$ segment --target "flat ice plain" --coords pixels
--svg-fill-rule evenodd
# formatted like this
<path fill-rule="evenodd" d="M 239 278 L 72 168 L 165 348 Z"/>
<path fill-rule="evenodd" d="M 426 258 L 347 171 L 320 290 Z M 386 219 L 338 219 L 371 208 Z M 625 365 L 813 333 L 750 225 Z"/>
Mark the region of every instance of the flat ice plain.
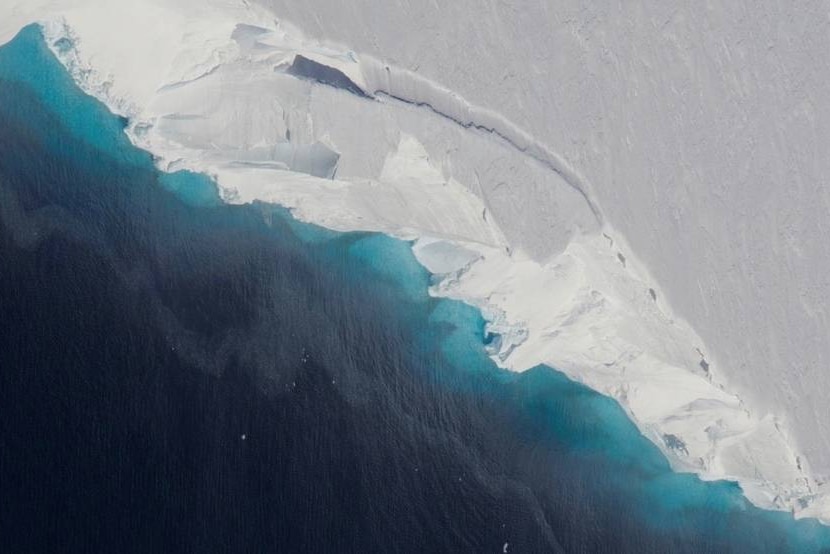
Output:
<path fill-rule="evenodd" d="M 227 202 L 267 201 L 285 205 L 300 219 L 338 230 L 373 230 L 412 240 L 417 258 L 438 278 L 432 292 L 478 305 L 500 338 L 490 346 L 497 363 L 519 372 L 544 362 L 618 401 L 680 471 L 693 471 L 708 479 L 737 479 L 753 503 L 829 522 L 830 412 L 824 408 L 828 361 L 825 262 L 830 256 L 824 235 L 830 201 L 819 176 L 827 174 L 828 115 L 817 94 L 830 79 L 827 63 L 813 58 L 828 47 L 828 5 L 819 3 L 787 15 L 741 7 L 631 7 L 612 10 L 476 7 L 476 25 L 460 25 L 472 9 L 465 1 L 442 9 L 419 5 L 369 6 L 274 1 L 269 8 L 243 1 L 114 2 L 6 0 L 0 7 L 0 44 L 10 40 L 23 25 L 40 21 L 54 50 L 84 89 L 130 120 L 129 138 L 156 156 L 161 169 L 190 169 L 214 176 Z"/>

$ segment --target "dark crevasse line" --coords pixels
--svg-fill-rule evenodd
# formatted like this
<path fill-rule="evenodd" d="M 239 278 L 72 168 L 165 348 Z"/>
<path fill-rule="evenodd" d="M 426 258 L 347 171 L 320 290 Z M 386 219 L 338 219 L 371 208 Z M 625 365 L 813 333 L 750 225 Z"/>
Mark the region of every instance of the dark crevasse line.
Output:
<path fill-rule="evenodd" d="M 582 198 L 592 213 L 598 225 L 602 226 L 604 218 L 599 207 L 588 191 L 588 186 L 583 177 L 578 175 L 545 146 L 535 141 L 531 136 L 514 124 L 505 120 L 505 125 L 514 127 L 513 132 L 492 124 L 486 124 L 470 119 L 464 119 L 438 107 L 431 101 L 406 96 L 392 91 L 388 88 L 376 88 L 371 91 L 365 90 L 354 82 L 346 75 L 337 69 L 315 61 L 298 54 L 286 72 L 299 78 L 308 79 L 327 86 L 344 90 L 364 99 L 373 100 L 384 98 L 410 106 L 423 109 L 464 129 L 476 131 L 489 135 L 558 176 Z M 449 103 L 456 104 L 462 111 L 466 109 L 478 110 L 456 95 L 446 91 L 430 83 L 436 94 L 443 94 Z M 510 134 L 527 134 L 530 144 L 524 144 Z M 413 78 L 404 72 L 396 71 L 396 78 Z M 423 83 L 428 81 L 419 78 Z"/>
<path fill-rule="evenodd" d="M 556 174 L 572 189 L 579 194 L 591 211 L 600 227 L 604 219 L 601 211 L 594 200 L 590 197 L 582 180 L 573 172 L 552 161 L 553 156 L 549 154 L 545 155 L 544 147 L 537 145 L 523 146 L 496 127 L 458 118 L 437 108 L 427 101 L 410 99 L 381 90 L 375 90 L 374 97 L 385 97 L 404 104 L 429 110 L 430 112 L 463 128 L 477 131 L 491 135 L 504 143 L 521 154 L 526 156 L 546 169 Z"/>
<path fill-rule="evenodd" d="M 295 221 L 283 210 L 268 205 L 228 206 L 211 201 L 211 183 L 187 176 L 177 188 L 152 166 L 152 159 L 122 142 L 122 126 L 67 79 L 33 27 L 0 51 L 0 401 L 0 534 L 8 551 L 227 552 L 501 552 L 507 543 L 509 552 L 818 552 L 829 543 L 826 527 L 749 506 L 734 483 L 702 483 L 695 476 L 675 474 L 657 449 L 637 431 L 616 403 L 543 366 L 519 375 L 499 371 L 485 354 L 483 319 L 471 306 L 428 297 L 429 277 L 413 258 L 408 244 L 381 235 L 334 233 Z M 66 101 L 98 119 L 78 121 L 58 108 Z"/>

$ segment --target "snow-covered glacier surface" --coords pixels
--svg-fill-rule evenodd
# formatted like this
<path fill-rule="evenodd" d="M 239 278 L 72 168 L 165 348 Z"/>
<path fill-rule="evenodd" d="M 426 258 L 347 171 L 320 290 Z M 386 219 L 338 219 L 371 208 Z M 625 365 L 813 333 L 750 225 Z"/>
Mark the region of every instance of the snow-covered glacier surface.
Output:
<path fill-rule="evenodd" d="M 432 294 L 460 299 L 481 309 L 495 338 L 488 347 L 497 363 L 519 372 L 545 363 L 619 401 L 646 436 L 662 449 L 676 469 L 712 479 L 736 479 L 755 504 L 830 521 L 830 503 L 823 477 L 830 463 L 826 410 L 822 410 L 826 323 L 823 273 L 814 269 L 829 257 L 821 237 L 829 200 L 820 186 L 827 121 L 816 93 L 829 74 L 809 54 L 826 50 L 827 15 L 809 18 L 809 9 L 785 20 L 768 10 L 631 6 L 622 10 L 491 4 L 442 6 L 274 1 L 259 7 L 246 2 L 11 2 L 0 8 L 0 43 L 31 22 L 42 23 L 51 46 L 82 87 L 130 119 L 129 138 L 155 155 L 162 170 L 191 169 L 214 177 L 228 203 L 273 202 L 286 206 L 300 219 L 334 229 L 378 231 L 413 241 L 415 256 L 436 277 Z M 473 11 L 476 25 L 460 25 Z"/>

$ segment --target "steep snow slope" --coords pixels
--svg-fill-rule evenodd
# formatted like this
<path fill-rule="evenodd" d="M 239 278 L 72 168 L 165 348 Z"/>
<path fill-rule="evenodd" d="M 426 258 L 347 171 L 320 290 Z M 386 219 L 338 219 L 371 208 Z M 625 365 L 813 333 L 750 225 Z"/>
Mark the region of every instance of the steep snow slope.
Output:
<path fill-rule="evenodd" d="M 260 0 L 314 35 L 343 43 L 442 84 L 480 106 L 495 109 L 560 154 L 587 177 L 604 214 L 648 268 L 673 308 L 696 328 L 711 350 L 706 359 L 729 376 L 729 383 L 759 409 L 786 414 L 785 426 L 794 432 L 816 472 L 830 475 L 830 411 L 826 407 L 830 381 L 830 316 L 828 312 L 830 245 L 828 241 L 830 108 L 825 95 L 830 86 L 830 3 L 826 0 L 793 2 L 634 2 L 589 4 L 571 0 L 556 2 L 376 2 L 361 0 L 344 4 L 319 1 Z M 543 233 L 523 233 L 521 243 L 540 260 L 553 252 Z"/>
<path fill-rule="evenodd" d="M 689 292 L 682 281 L 654 280 L 647 269 L 684 271 L 684 280 L 731 268 L 737 281 L 745 279 L 731 258 L 719 266 L 688 267 L 694 258 L 683 245 L 712 248 L 707 214 L 676 243 L 670 242 L 688 210 L 725 185 L 716 182 L 677 204 L 679 222 L 647 237 L 646 254 L 665 244 L 675 244 L 670 254 L 641 265 L 613 228 L 621 227 L 635 242 L 641 229 L 655 229 L 668 202 L 654 200 L 681 185 L 667 178 L 685 164 L 647 157 L 702 130 L 655 119 L 660 110 L 679 118 L 687 105 L 663 103 L 662 80 L 684 72 L 674 67 L 617 73 L 590 61 L 598 53 L 555 25 L 555 14 L 524 12 L 491 17 L 504 6 L 485 7 L 481 24 L 452 32 L 445 19 L 419 28 L 442 14 L 423 6 L 371 6 L 380 20 L 310 4 L 287 7 L 283 12 L 324 36 L 337 37 L 357 51 L 309 39 L 295 27 L 243 2 L 148 2 L 137 4 L 45 1 L 15 4 L 0 16 L 0 42 L 31 20 L 45 20 L 56 51 L 84 86 L 133 120 L 132 139 L 159 156 L 163 168 L 189 167 L 215 175 L 228 201 L 270 200 L 290 206 L 299 217 L 338 229 L 371 229 L 419 240 L 415 247 L 420 260 L 443 279 L 434 290 L 480 306 L 501 338 L 491 346 L 498 362 L 517 371 L 546 362 L 618 400 L 677 466 L 713 478 L 736 477 L 758 504 L 827 517 L 830 507 L 806 460 L 800 459 L 775 417 L 795 414 L 800 407 L 754 395 L 750 406 L 721 386 L 741 370 L 723 362 L 722 346 L 714 349 L 717 365 L 707 347 L 728 336 L 726 329 L 704 341 L 666 306 L 664 295 L 682 311 Z M 815 429 L 788 419 L 789 428 L 802 433 L 799 448 L 812 448 Z M 588 104 L 638 80 L 644 92 Z M 633 53 L 653 38 L 639 32 L 616 46 Z M 400 41 L 401 29 L 428 29 L 427 35 Z M 642 106 L 642 118 L 630 122 L 622 108 Z M 627 137 L 626 156 L 612 149 Z M 735 154 L 725 149 L 711 164 Z M 704 335 L 712 318 L 696 325 Z M 662 189 L 649 179 L 663 174 Z M 625 131 L 616 127 L 616 118 L 627 121 Z"/>

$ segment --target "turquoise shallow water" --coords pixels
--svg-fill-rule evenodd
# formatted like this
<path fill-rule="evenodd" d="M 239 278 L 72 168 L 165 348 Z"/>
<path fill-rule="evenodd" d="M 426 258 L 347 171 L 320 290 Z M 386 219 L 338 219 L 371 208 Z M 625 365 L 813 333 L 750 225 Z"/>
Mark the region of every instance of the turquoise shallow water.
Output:
<path fill-rule="evenodd" d="M 38 90 L 38 100 L 51 112 L 59 114 L 71 136 L 87 143 L 93 148 L 125 165 L 147 167 L 152 161 L 151 155 L 144 151 L 134 148 L 123 131 L 129 122 L 123 118 L 113 116 L 104 105 L 98 102 L 90 102 L 87 97 L 75 94 L 66 94 L 67 90 L 75 89 L 75 83 L 67 72 L 53 63 L 32 63 L 32 61 L 47 55 L 42 44 L 33 44 L 32 35 L 39 32 L 30 26 L 23 32 L 23 36 L 5 46 L 5 54 L 0 61 L 0 74 L 11 81 Z M 190 203 L 201 205 L 219 204 L 220 200 L 215 185 L 206 177 L 186 171 L 160 175 L 162 184 Z M 57 49 L 71 47 L 64 43 L 55 45 Z"/>
<path fill-rule="evenodd" d="M 0 532 L 17 551 L 109 551 L 499 552 L 507 542 L 511 552 L 819 552 L 830 548 L 830 528 L 750 506 L 735 483 L 704 483 L 692 475 L 674 473 L 660 451 L 638 432 L 618 404 L 543 366 L 517 375 L 498 369 L 486 355 L 484 321 L 478 311 L 462 303 L 428 297 L 429 275 L 417 263 L 407 243 L 372 233 L 336 233 L 295 221 L 279 206 L 222 206 L 212 182 L 200 175 L 158 173 L 149 154 L 133 148 L 123 133 L 125 122 L 82 93 L 49 52 L 37 27 L 29 27 L 0 51 L 0 316 L 0 482 L 5 498 L 0 514 Z"/>

